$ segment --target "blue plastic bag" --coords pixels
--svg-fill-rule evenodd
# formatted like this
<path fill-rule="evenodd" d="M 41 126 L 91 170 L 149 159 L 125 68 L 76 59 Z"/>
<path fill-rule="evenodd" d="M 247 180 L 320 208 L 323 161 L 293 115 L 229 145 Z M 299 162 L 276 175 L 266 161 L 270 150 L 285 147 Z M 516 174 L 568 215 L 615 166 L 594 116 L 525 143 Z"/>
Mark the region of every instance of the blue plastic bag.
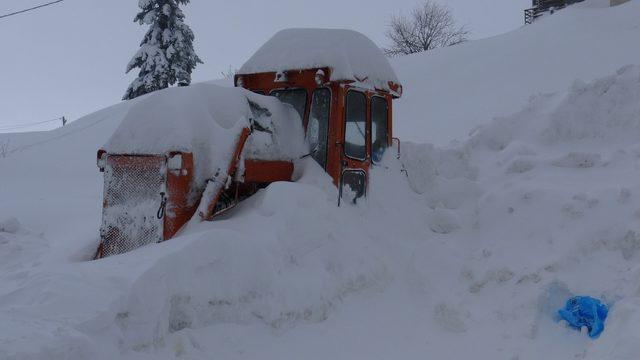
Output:
<path fill-rule="evenodd" d="M 561 318 L 567 321 L 573 328 L 580 329 L 585 325 L 588 329 L 590 338 L 596 338 L 601 334 L 604 329 L 604 323 L 608 314 L 608 307 L 599 300 L 588 296 L 577 296 L 568 300 L 564 308 L 559 310 L 558 312 Z"/>

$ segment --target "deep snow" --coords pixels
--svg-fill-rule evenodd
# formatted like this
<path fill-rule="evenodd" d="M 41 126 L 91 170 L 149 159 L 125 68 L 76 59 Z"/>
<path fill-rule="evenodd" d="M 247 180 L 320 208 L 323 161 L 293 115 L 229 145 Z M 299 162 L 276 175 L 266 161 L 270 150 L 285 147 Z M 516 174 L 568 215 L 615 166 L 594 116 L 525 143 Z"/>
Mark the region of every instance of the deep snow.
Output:
<path fill-rule="evenodd" d="M 433 358 L 438 359 L 637 359 L 640 355 L 640 218 L 640 145 L 640 66 L 592 69 L 594 82 L 573 82 L 577 77 L 567 73 L 564 85 L 559 77 L 538 75 L 537 81 L 559 87 L 557 94 L 538 95 L 521 105 L 515 97 L 504 97 L 503 89 L 520 89 L 520 80 L 501 67 L 486 68 L 484 76 L 495 80 L 494 95 L 484 99 L 491 109 L 507 109 L 504 117 L 483 120 L 468 139 L 449 147 L 403 142 L 400 162 L 392 150 L 372 173 L 369 196 L 362 205 L 336 207 L 337 192 L 326 175 L 311 160 L 306 163 L 302 178 L 296 183 L 275 183 L 240 205 L 227 219 L 192 225 L 174 240 L 98 261 L 86 261 L 97 247 L 101 204 L 101 178 L 95 166 L 95 150 L 110 137 L 132 104 L 119 104 L 49 133 L 0 135 L 0 145 L 10 141 L 0 160 L 0 358 L 12 359 L 271 359 Z M 548 39 L 546 27 L 563 27 L 557 18 L 567 17 L 564 33 L 589 33 L 594 21 L 611 24 L 609 37 L 640 36 L 640 26 L 632 26 L 629 13 L 640 9 L 636 0 L 618 9 L 588 8 L 558 14 L 504 37 L 502 52 L 517 44 L 506 39 L 524 34 L 540 41 Z M 569 295 L 593 295 L 612 305 L 603 335 L 597 341 L 554 322 L 554 315 Z M 427 130 L 438 131 L 438 125 L 406 115 L 426 108 L 422 97 L 437 89 L 453 104 L 460 94 L 435 86 L 433 80 L 408 87 L 394 123 L 424 123 Z M 425 73 L 430 61 L 420 64 L 413 57 L 396 62 L 398 73 Z M 608 44 L 616 55 L 631 51 L 626 43 Z M 441 55 L 455 59 L 462 48 L 441 49 Z M 562 47 L 584 50 L 568 35 Z M 449 66 L 442 78 L 457 79 L 458 69 Z M 463 116 L 463 126 L 477 123 Z M 541 90 L 532 85 L 527 97 Z M 453 115 L 463 106 L 449 107 Z"/>
<path fill-rule="evenodd" d="M 525 107 L 531 95 L 563 91 L 575 80 L 591 81 L 614 72 L 622 66 L 638 63 L 640 52 L 638 37 L 640 25 L 640 4 L 637 0 L 615 7 L 608 7 L 609 0 L 587 0 L 539 20 L 534 24 L 502 35 L 470 42 L 457 46 L 394 59 L 392 63 L 404 88 L 403 98 L 394 106 L 398 120 L 394 125 L 396 133 L 406 140 L 447 145 L 453 140 L 464 141 L 472 129 L 498 116 L 506 116 Z"/>

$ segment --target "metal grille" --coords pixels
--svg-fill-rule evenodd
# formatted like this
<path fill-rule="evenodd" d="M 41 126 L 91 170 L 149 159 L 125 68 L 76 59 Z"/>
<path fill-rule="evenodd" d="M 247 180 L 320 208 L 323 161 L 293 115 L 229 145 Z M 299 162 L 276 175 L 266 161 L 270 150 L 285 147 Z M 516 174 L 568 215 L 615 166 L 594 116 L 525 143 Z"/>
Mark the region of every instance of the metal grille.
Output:
<path fill-rule="evenodd" d="M 162 203 L 162 193 L 166 193 L 165 187 L 166 177 L 165 158 L 156 156 L 108 156 L 104 174 L 104 202 L 101 232 L 103 257 L 124 253 L 148 244 L 159 242 L 163 240 L 163 220 L 157 217 L 158 210 Z"/>

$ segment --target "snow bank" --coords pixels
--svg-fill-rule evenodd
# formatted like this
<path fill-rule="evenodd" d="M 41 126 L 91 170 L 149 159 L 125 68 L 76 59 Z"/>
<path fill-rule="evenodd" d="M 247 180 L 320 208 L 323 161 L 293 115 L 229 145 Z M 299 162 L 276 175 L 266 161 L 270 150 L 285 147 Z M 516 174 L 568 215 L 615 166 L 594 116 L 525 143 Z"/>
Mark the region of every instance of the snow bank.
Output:
<path fill-rule="evenodd" d="M 567 355 L 588 359 L 633 359 L 638 357 L 637 337 L 627 318 L 636 318 L 639 282 L 635 280 L 640 267 L 640 245 L 637 228 L 640 203 L 636 195 L 640 190 L 636 180 L 639 175 L 636 164 L 639 155 L 637 141 L 640 131 L 640 66 L 625 66 L 612 75 L 587 83 L 577 82 L 565 92 L 535 97 L 524 110 L 481 127 L 460 148 L 480 170 L 480 185 L 486 192 L 479 200 L 474 233 L 479 240 L 478 247 L 497 247 L 500 254 L 488 249 L 488 257 L 501 264 L 516 278 L 517 294 L 509 301 L 519 301 L 526 284 L 540 294 L 540 300 L 531 314 L 532 328 L 529 337 L 536 342 L 566 347 Z M 559 328 L 551 315 L 568 296 L 585 294 L 602 296 L 612 308 L 612 317 L 607 320 L 605 334 L 602 339 L 586 342 L 569 329 Z M 480 293 L 494 281 L 491 275 L 481 278 L 470 276 L 472 291 Z M 535 350 L 520 350 L 524 358 L 535 357 Z M 510 321 L 522 321 L 522 314 L 509 313 Z M 552 358 L 567 358 L 559 353 Z M 519 263 L 509 260 L 513 255 Z"/>
<path fill-rule="evenodd" d="M 4 220 L 0 221 L 0 233 L 4 232 L 5 233 L 15 234 L 21 229 L 21 225 L 19 221 L 18 220 L 14 218 Z"/>
<path fill-rule="evenodd" d="M 570 86 L 573 76 L 557 94 L 537 96 L 517 112 L 476 129 L 468 141 L 446 148 L 403 141 L 401 161 L 389 150 L 379 167 L 372 168 L 367 199 L 356 206 L 336 206 L 337 192 L 329 177 L 311 160 L 305 161 L 300 182 L 273 184 L 235 208 L 229 217 L 210 223 L 192 224 L 175 240 L 98 261 L 87 261 L 98 242 L 101 178 L 95 167 L 95 148 L 114 132 L 130 105 L 124 104 L 99 112 L 55 132 L 11 137 L 13 152 L 0 160 L 0 263 L 0 359 L 211 359 L 283 359 L 425 358 L 425 354 L 436 359 L 537 359 L 636 360 L 639 356 L 637 323 L 640 319 L 640 149 L 638 145 L 638 66 L 598 74 L 598 80 Z M 571 295 L 591 295 L 603 299 L 612 308 L 601 338 L 593 340 L 556 322 L 553 316 Z M 615 37 L 638 33 L 627 13 L 604 9 L 583 9 L 575 31 L 587 33 L 601 19 L 618 20 L 629 29 L 610 28 Z M 513 99 L 501 96 L 502 87 L 491 85 L 495 91 L 483 98 L 491 109 Z M 564 13 L 536 22 L 541 44 L 549 39 L 545 27 Z M 404 105 L 421 114 L 426 93 L 418 93 Z M 504 68 L 486 68 L 488 77 L 500 81 Z M 459 102 L 458 93 L 434 89 L 448 95 L 447 103 Z M 608 45 L 625 55 L 627 43 Z M 558 77 L 537 75 L 541 81 L 557 82 Z M 634 9 L 638 1 L 617 8 Z M 456 53 L 461 46 L 442 51 Z M 458 106 L 446 118 L 455 117 Z"/>
<path fill-rule="evenodd" d="M 234 88 L 222 88 L 214 85 L 198 84 L 192 86 L 169 88 L 149 94 L 131 106 L 119 127 L 103 148 L 113 154 L 162 154 L 168 151 L 198 152 L 203 155 L 209 153 L 210 142 L 223 149 L 230 147 L 242 128 L 248 126 L 251 112 L 243 90 Z"/>
<path fill-rule="evenodd" d="M 518 141 L 552 146 L 566 144 L 589 146 L 615 143 L 616 146 L 630 146 L 636 144 L 640 136 L 640 66 L 627 66 L 618 70 L 615 74 L 590 83 L 576 82 L 565 92 L 532 98 L 525 110 L 508 117 L 498 119 L 489 125 L 478 127 L 471 139 L 471 144 L 494 150 L 503 150 Z M 568 167 L 591 167 L 599 162 L 599 155 L 580 152 L 572 152 L 563 158 L 554 160 L 554 165 Z"/>
<path fill-rule="evenodd" d="M 342 80 L 359 82 L 380 89 L 390 91 L 388 82 L 399 83 L 394 71 L 382 51 L 367 37 L 357 32 L 349 30 L 317 29 L 287 29 L 277 33 L 256 52 L 239 70 L 237 74 L 248 74 L 268 72 L 279 72 L 289 70 L 300 70 L 324 67 L 332 68 L 331 77 L 332 82 Z"/>
<path fill-rule="evenodd" d="M 190 354 L 197 350 L 192 343 L 183 343 L 181 336 L 186 331 L 224 325 L 264 326 L 280 332 L 300 325 L 324 322 L 349 297 L 381 291 L 390 282 L 389 271 L 376 248 L 369 249 L 366 239 L 358 236 L 359 229 L 349 226 L 341 217 L 361 210 L 348 208 L 336 212 L 336 191 L 330 180 L 312 160 L 307 160 L 308 177 L 297 184 L 274 184 L 243 204 L 233 218 L 226 222 L 199 224 L 177 240 L 97 261 L 38 267 L 34 276 L 23 280 L 14 278 L 17 271 L 3 263 L 0 278 L 7 281 L 0 288 L 0 315 L 3 343 L 0 352 L 2 358 L 24 357 L 61 359 L 66 357 L 108 359 L 116 352 L 123 358 L 134 358 L 138 356 L 163 357 L 186 351 Z M 19 314 L 6 311 L 19 298 L 25 299 Z M 83 306 L 74 305 L 83 291 Z M 23 338 L 39 339 L 35 345 Z M 346 225 L 336 228 L 333 224 L 337 221 Z M 40 258 L 28 253 L 27 258 Z M 317 219 L 311 223 L 309 215 Z M 50 330 L 52 335 L 42 336 Z"/>
<path fill-rule="evenodd" d="M 577 79 L 588 82 L 613 73 L 623 66 L 640 63 L 640 47 L 635 45 L 640 37 L 640 1 L 634 0 L 619 6 L 599 8 L 597 2 L 589 1 L 574 5 L 512 32 L 447 48 L 391 59 L 403 87 L 403 97 L 394 103 L 395 135 L 406 141 L 426 142 L 444 146 L 453 140 L 465 141 L 473 128 L 488 123 L 495 117 L 507 116 L 524 108 L 532 95 L 561 92 Z"/>

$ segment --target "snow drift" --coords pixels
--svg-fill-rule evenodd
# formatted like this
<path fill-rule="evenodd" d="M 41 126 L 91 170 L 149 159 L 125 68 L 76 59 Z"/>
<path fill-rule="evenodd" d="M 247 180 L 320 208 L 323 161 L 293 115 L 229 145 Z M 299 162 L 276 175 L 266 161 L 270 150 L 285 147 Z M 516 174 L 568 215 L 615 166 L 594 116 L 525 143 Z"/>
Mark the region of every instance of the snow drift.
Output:
<path fill-rule="evenodd" d="M 610 141 L 637 130 L 637 112 L 640 102 L 640 68 L 630 66 L 596 82 L 572 87 L 565 93 L 534 99 L 524 111 L 481 128 L 469 141 L 456 148 L 442 149 L 427 145 L 405 144 L 400 162 L 389 151 L 381 166 L 373 170 L 369 198 L 359 206 L 336 207 L 336 191 L 329 178 L 310 160 L 299 183 L 275 183 L 241 205 L 229 220 L 192 225 L 180 238 L 96 262 L 71 261 L 55 256 L 56 240 L 36 233 L 13 220 L 3 222 L 0 245 L 6 255 L 10 248 L 13 262 L 3 263 L 0 308 L 3 326 L 3 358 L 111 358 L 115 352 L 122 358 L 206 358 L 215 353 L 226 358 L 277 358 L 292 354 L 312 358 L 350 354 L 412 357 L 427 353 L 450 358 L 479 357 L 535 358 L 543 352 L 550 358 L 633 359 L 638 352 L 633 320 L 640 313 L 637 309 L 640 266 L 640 230 L 636 226 L 640 205 L 636 163 L 640 155 L 633 141 Z M 553 316 L 569 295 L 590 294 L 603 298 L 612 308 L 605 332 L 596 342 L 556 323 Z M 606 117 L 607 127 L 583 115 L 582 103 L 600 93 L 593 105 L 597 109 L 618 98 L 620 111 Z M 367 348 L 352 346 L 353 332 L 363 335 Z M 320 338 L 333 345 L 330 350 L 311 340 Z M 7 166 L 22 152 L 4 159 L 0 165 Z M 248 331 L 251 343 L 235 338 Z M 558 119 L 566 119 L 566 126 L 574 132 L 558 126 Z M 586 166 L 584 159 L 599 159 Z"/>
<path fill-rule="evenodd" d="M 393 59 L 392 63 L 404 88 L 403 97 L 394 106 L 398 120 L 394 125 L 397 135 L 406 140 L 446 145 L 453 140 L 464 141 L 475 127 L 489 123 L 493 117 L 503 117 L 523 109 L 532 95 L 564 91 L 575 80 L 589 82 L 612 73 L 629 64 L 637 64 L 640 57 L 640 49 L 637 45 L 640 22 L 640 2 L 635 0 L 616 7 L 608 7 L 609 1 L 588 0 L 582 3 L 573 5 L 512 32 L 490 38 L 473 41 L 453 47 Z"/>
<path fill-rule="evenodd" d="M 467 141 L 448 147 L 403 142 L 401 160 L 396 160 L 392 150 L 372 172 L 368 198 L 357 206 L 336 207 L 337 193 L 329 178 L 313 161 L 306 161 L 299 183 L 275 183 L 240 205 L 229 218 L 211 223 L 193 224 L 175 240 L 98 261 L 86 261 L 97 244 L 100 207 L 100 177 L 95 168 L 95 149 L 114 132 L 132 103 L 111 107 L 51 133 L 11 135 L 10 148 L 0 163 L 0 359 L 138 359 L 179 358 L 198 359 L 333 358 L 540 359 L 637 359 L 640 352 L 637 324 L 640 317 L 640 150 L 637 144 L 640 120 L 640 67 L 618 66 L 594 75 L 594 81 L 573 83 L 574 75 L 555 94 L 537 95 L 508 115 L 492 120 L 486 118 Z M 554 315 L 572 295 L 590 295 L 603 299 L 611 309 L 604 332 L 597 341 L 555 322 Z M 570 17 L 566 31 L 589 33 L 593 24 L 612 24 L 610 36 L 640 35 L 628 12 L 638 8 L 637 0 L 616 9 L 584 8 L 557 14 L 554 18 Z M 514 79 L 496 67 L 485 71 L 497 84 L 488 104 L 495 109 L 509 102 L 498 93 L 514 85 Z M 546 40 L 547 27 L 562 27 L 551 17 L 505 37 L 525 33 L 539 41 Z M 405 108 L 419 114 L 432 83 L 410 90 L 417 95 L 405 98 Z M 624 43 L 597 44 L 623 55 L 629 49 Z M 421 72 L 422 67 L 399 64 L 400 73 Z M 537 79 L 557 87 L 561 80 L 551 75 Z M 459 94 L 438 88 L 452 103 Z M 445 77 L 454 79 L 458 69 L 453 66 Z M 401 112 L 396 124 L 412 120 Z M 455 54 L 461 49 L 449 48 L 440 53 Z M 514 43 L 504 40 L 504 50 Z"/>

